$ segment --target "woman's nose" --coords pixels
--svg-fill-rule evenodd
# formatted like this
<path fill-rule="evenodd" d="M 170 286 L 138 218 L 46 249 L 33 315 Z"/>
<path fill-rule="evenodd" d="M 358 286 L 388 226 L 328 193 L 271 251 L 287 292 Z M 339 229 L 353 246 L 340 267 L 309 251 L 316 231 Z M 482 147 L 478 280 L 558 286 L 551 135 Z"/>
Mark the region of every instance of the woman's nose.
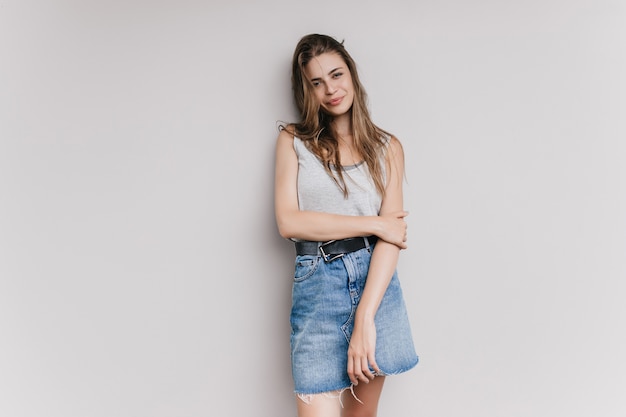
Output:
<path fill-rule="evenodd" d="M 337 90 L 336 86 L 335 85 L 332 81 L 326 83 L 326 94 L 330 95 L 334 94 Z"/>

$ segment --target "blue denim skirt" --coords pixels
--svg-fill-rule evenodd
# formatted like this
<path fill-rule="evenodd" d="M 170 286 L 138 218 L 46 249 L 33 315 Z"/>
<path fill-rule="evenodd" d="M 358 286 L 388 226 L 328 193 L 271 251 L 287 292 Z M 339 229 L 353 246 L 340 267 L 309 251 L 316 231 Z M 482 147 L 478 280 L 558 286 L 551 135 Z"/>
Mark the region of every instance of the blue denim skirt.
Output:
<path fill-rule="evenodd" d="M 365 248 L 326 263 L 321 256 L 296 255 L 294 280 L 292 289 L 291 330 L 291 351 L 292 371 L 296 394 L 314 394 L 344 389 L 351 386 L 347 371 L 347 350 L 352 331 L 355 312 L 365 285 L 371 257 L 371 248 Z M 375 357 L 382 375 L 398 374 L 413 368 L 418 362 L 401 288 L 396 271 L 395 272 L 378 309 L 375 319 L 377 336 Z"/>

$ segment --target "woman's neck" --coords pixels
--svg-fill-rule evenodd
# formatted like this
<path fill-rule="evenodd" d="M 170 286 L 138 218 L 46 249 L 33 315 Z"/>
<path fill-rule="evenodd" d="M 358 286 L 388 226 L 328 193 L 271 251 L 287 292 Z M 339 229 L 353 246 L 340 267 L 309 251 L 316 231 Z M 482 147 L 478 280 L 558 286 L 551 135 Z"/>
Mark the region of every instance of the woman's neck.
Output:
<path fill-rule="evenodd" d="M 332 122 L 332 127 L 335 134 L 340 137 L 352 137 L 352 126 L 351 119 L 348 112 L 346 114 L 336 117 Z"/>

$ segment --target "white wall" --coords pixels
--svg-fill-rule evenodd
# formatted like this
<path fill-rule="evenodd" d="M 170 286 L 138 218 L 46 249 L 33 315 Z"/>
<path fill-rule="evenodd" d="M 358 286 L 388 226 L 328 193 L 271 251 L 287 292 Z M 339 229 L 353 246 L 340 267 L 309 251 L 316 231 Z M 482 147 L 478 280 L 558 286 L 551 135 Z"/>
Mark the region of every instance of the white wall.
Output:
<path fill-rule="evenodd" d="M 625 308 L 626 286 L 626 54 L 626 5 L 622 0 L 424 1 L 265 2 L 2 0 L 0 8 L 0 415 L 10 417 L 163 417 L 294 416 L 288 355 L 288 317 L 293 248 L 276 233 L 272 203 L 273 151 L 277 120 L 293 121 L 288 65 L 297 39 L 312 31 L 343 38 L 359 65 L 375 121 L 404 141 L 407 162 L 406 206 L 409 211 L 410 248 L 403 252 L 399 267 L 421 362 L 415 370 L 387 380 L 380 416 L 474 417 L 622 416 L 626 413 Z"/>

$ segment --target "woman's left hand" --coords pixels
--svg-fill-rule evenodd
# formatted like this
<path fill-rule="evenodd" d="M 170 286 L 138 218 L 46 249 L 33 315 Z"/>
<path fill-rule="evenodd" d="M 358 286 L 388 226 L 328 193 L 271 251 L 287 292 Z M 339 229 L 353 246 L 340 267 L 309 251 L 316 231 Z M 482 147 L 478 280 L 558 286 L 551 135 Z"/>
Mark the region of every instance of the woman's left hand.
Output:
<path fill-rule="evenodd" d="M 376 333 L 375 325 L 373 320 L 366 323 L 360 324 L 355 322 L 355 324 L 348 350 L 348 360 L 347 373 L 353 385 L 357 385 L 361 381 L 368 384 L 375 376 L 371 369 L 376 373 L 381 373 L 375 359 Z"/>

